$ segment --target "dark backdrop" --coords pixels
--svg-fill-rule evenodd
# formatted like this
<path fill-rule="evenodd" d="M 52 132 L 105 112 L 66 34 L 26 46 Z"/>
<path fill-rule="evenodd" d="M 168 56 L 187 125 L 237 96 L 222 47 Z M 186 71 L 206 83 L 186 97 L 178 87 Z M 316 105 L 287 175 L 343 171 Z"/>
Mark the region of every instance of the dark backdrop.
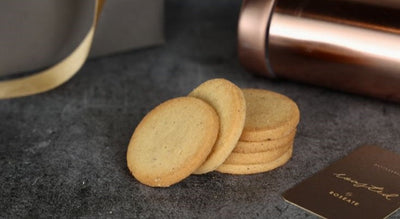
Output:
<path fill-rule="evenodd" d="M 0 217 L 107 217 L 156 217 L 181 218 L 185 217 L 268 218 L 307 218 L 313 216 L 284 202 L 280 194 L 362 144 L 377 144 L 393 151 L 400 152 L 400 109 L 399 105 L 378 100 L 296 83 L 288 81 L 273 81 L 251 75 L 238 64 L 236 49 L 236 29 L 240 0 L 234 0 L 167 0 L 166 5 L 166 45 L 158 47 L 138 50 L 113 56 L 89 60 L 77 75 L 66 84 L 50 92 L 30 97 L 0 101 Z M 132 132 L 145 113 L 164 100 L 185 95 L 202 82 L 215 77 L 223 77 L 242 87 L 263 88 L 283 93 L 296 101 L 301 111 L 301 120 L 295 142 L 293 157 L 287 165 L 267 173 L 244 176 L 236 176 L 214 173 L 198 176 L 191 176 L 177 185 L 164 189 L 151 188 L 140 184 L 130 175 L 126 166 L 125 153 Z M 399 211 L 393 218 L 400 217 Z"/>

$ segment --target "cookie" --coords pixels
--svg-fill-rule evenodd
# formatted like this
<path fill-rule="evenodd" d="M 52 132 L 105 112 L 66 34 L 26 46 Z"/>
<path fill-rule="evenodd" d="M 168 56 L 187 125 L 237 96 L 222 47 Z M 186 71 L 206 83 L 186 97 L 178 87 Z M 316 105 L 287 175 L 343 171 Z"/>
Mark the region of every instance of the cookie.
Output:
<path fill-rule="evenodd" d="M 291 148 L 280 157 L 275 160 L 268 163 L 260 164 L 242 165 L 226 164 L 222 164 L 217 170 L 218 172 L 232 174 L 238 175 L 249 174 L 253 174 L 265 172 L 272 170 L 279 167 L 283 165 L 289 161 L 292 155 L 293 149 Z"/>
<path fill-rule="evenodd" d="M 296 103 L 286 96 L 270 91 L 258 89 L 242 89 L 246 100 L 247 111 L 245 127 L 239 141 L 246 141 L 250 142 L 255 141 L 263 141 L 280 138 L 287 135 L 296 127 L 299 122 L 300 117 L 300 113 Z"/>
<path fill-rule="evenodd" d="M 194 173 L 197 174 L 203 174 L 214 170 L 224 162 L 236 145 L 242 132 L 245 123 L 246 113 L 246 103 L 241 89 L 232 83 L 224 79 L 214 79 L 205 82 L 200 85 L 189 94 L 190 96 L 202 99 L 213 107 L 216 111 L 220 119 L 220 131 L 216 142 L 210 154 L 207 159 Z"/>
<path fill-rule="evenodd" d="M 283 147 L 278 148 L 263 152 L 251 153 L 237 153 L 235 152 L 231 153 L 229 157 L 225 160 L 224 164 L 238 164 L 242 165 L 253 164 L 267 163 L 272 161 L 280 157 L 281 156 L 290 149 L 293 145 L 293 138 L 290 142 Z"/>
<path fill-rule="evenodd" d="M 219 119 L 215 110 L 207 103 L 199 99 L 192 97 L 180 97 L 164 102 L 148 113 L 139 124 L 135 130 L 129 144 L 127 152 L 127 165 L 133 176 L 143 184 L 155 187 L 167 187 L 180 181 L 187 177 L 201 165 L 205 160 L 210 152 L 217 138 L 219 129 Z"/>
<path fill-rule="evenodd" d="M 287 146 L 288 143 L 294 139 L 296 133 L 296 129 L 293 129 L 289 135 L 273 140 L 262 141 L 258 142 L 247 142 L 239 141 L 233 151 L 233 152 L 238 153 L 255 153 L 268 151 L 276 149 Z"/>

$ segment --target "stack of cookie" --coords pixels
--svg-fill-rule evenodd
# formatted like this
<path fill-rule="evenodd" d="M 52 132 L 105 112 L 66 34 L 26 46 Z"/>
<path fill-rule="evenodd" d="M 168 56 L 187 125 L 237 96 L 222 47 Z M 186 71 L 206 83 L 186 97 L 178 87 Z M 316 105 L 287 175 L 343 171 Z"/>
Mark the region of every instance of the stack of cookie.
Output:
<path fill-rule="evenodd" d="M 182 180 L 191 174 L 203 174 L 216 170 L 220 172 L 234 174 L 250 174 L 268 171 L 282 165 L 288 161 L 292 154 L 293 141 L 299 119 L 299 111 L 296 104 L 287 97 L 270 91 L 251 89 L 242 90 L 232 83 L 224 79 L 214 79 L 205 82 L 192 91 L 187 97 L 174 98 L 159 105 L 145 116 L 135 130 L 128 147 L 127 156 L 128 167 L 134 177 L 142 183 L 153 187 L 167 187 Z"/>
<path fill-rule="evenodd" d="M 245 97 L 247 112 L 245 125 L 239 141 L 233 151 L 225 161 L 216 170 L 220 172 L 234 174 L 250 174 L 264 172 L 271 170 L 282 165 L 288 161 L 292 154 L 294 138 L 296 133 L 296 128 L 299 122 L 300 114 L 297 105 L 292 100 L 285 96 L 271 91 L 256 89 L 242 89 Z"/>

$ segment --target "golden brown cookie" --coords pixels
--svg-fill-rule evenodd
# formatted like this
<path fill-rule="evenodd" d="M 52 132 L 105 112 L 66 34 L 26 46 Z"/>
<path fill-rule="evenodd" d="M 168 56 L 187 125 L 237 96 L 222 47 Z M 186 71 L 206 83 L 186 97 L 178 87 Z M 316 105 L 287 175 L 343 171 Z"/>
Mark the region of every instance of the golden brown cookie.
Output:
<path fill-rule="evenodd" d="M 281 156 L 290 149 L 293 145 L 293 138 L 290 142 L 283 147 L 281 147 L 267 151 L 263 152 L 251 153 L 240 153 L 232 152 L 229 157 L 225 160 L 224 164 L 232 164 L 243 165 L 254 164 L 267 163 L 272 161 L 280 157 Z"/>
<path fill-rule="evenodd" d="M 214 170 L 225 161 L 236 145 L 242 132 L 244 126 L 246 115 L 246 103 L 241 89 L 232 83 L 224 79 L 215 79 L 204 82 L 200 85 L 189 94 L 189 96 L 200 98 L 212 106 L 216 111 L 220 119 L 220 129 L 218 137 L 210 155 L 209 155 L 207 159 L 194 173 L 197 174 L 203 174 Z"/>
<path fill-rule="evenodd" d="M 243 89 L 243 91 L 246 101 L 247 108 L 246 121 L 240 141 L 264 141 L 272 139 L 276 139 L 288 135 L 297 125 L 300 118 L 300 113 L 296 103 L 286 96 L 271 91 L 258 89 Z"/>
<path fill-rule="evenodd" d="M 136 128 L 128 146 L 127 155 L 127 165 L 133 176 L 142 183 L 150 186 L 159 187 L 167 187 L 182 180 L 188 176 L 200 166 L 204 162 L 211 150 L 218 136 L 219 124 L 219 119 L 215 110 L 207 103 L 199 99 L 192 97 L 180 97 L 162 103 L 146 115 Z"/>
<path fill-rule="evenodd" d="M 291 158 L 293 149 L 291 147 L 290 149 L 277 159 L 268 163 L 261 164 L 241 165 L 227 164 L 223 164 L 216 170 L 219 172 L 224 173 L 241 175 L 246 174 L 253 174 L 265 172 L 272 170 L 285 164 Z"/>
<path fill-rule="evenodd" d="M 294 129 L 289 135 L 273 140 L 262 141 L 258 142 L 247 142 L 239 141 L 233 151 L 235 153 L 255 153 L 268 151 L 276 149 L 287 146 L 294 138 L 296 133 L 296 129 Z"/>

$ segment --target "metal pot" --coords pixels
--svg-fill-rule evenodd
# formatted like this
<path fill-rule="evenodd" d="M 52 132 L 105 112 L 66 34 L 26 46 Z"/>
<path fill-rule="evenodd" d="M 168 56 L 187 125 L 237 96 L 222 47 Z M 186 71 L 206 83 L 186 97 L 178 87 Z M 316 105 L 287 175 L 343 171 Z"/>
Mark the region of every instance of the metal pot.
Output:
<path fill-rule="evenodd" d="M 400 1 L 396 0 L 285 0 L 244 0 L 242 6 L 238 29 L 238 44 L 240 61 L 248 69 L 259 74 L 273 78 L 285 78 L 323 86 L 400 102 Z"/>

